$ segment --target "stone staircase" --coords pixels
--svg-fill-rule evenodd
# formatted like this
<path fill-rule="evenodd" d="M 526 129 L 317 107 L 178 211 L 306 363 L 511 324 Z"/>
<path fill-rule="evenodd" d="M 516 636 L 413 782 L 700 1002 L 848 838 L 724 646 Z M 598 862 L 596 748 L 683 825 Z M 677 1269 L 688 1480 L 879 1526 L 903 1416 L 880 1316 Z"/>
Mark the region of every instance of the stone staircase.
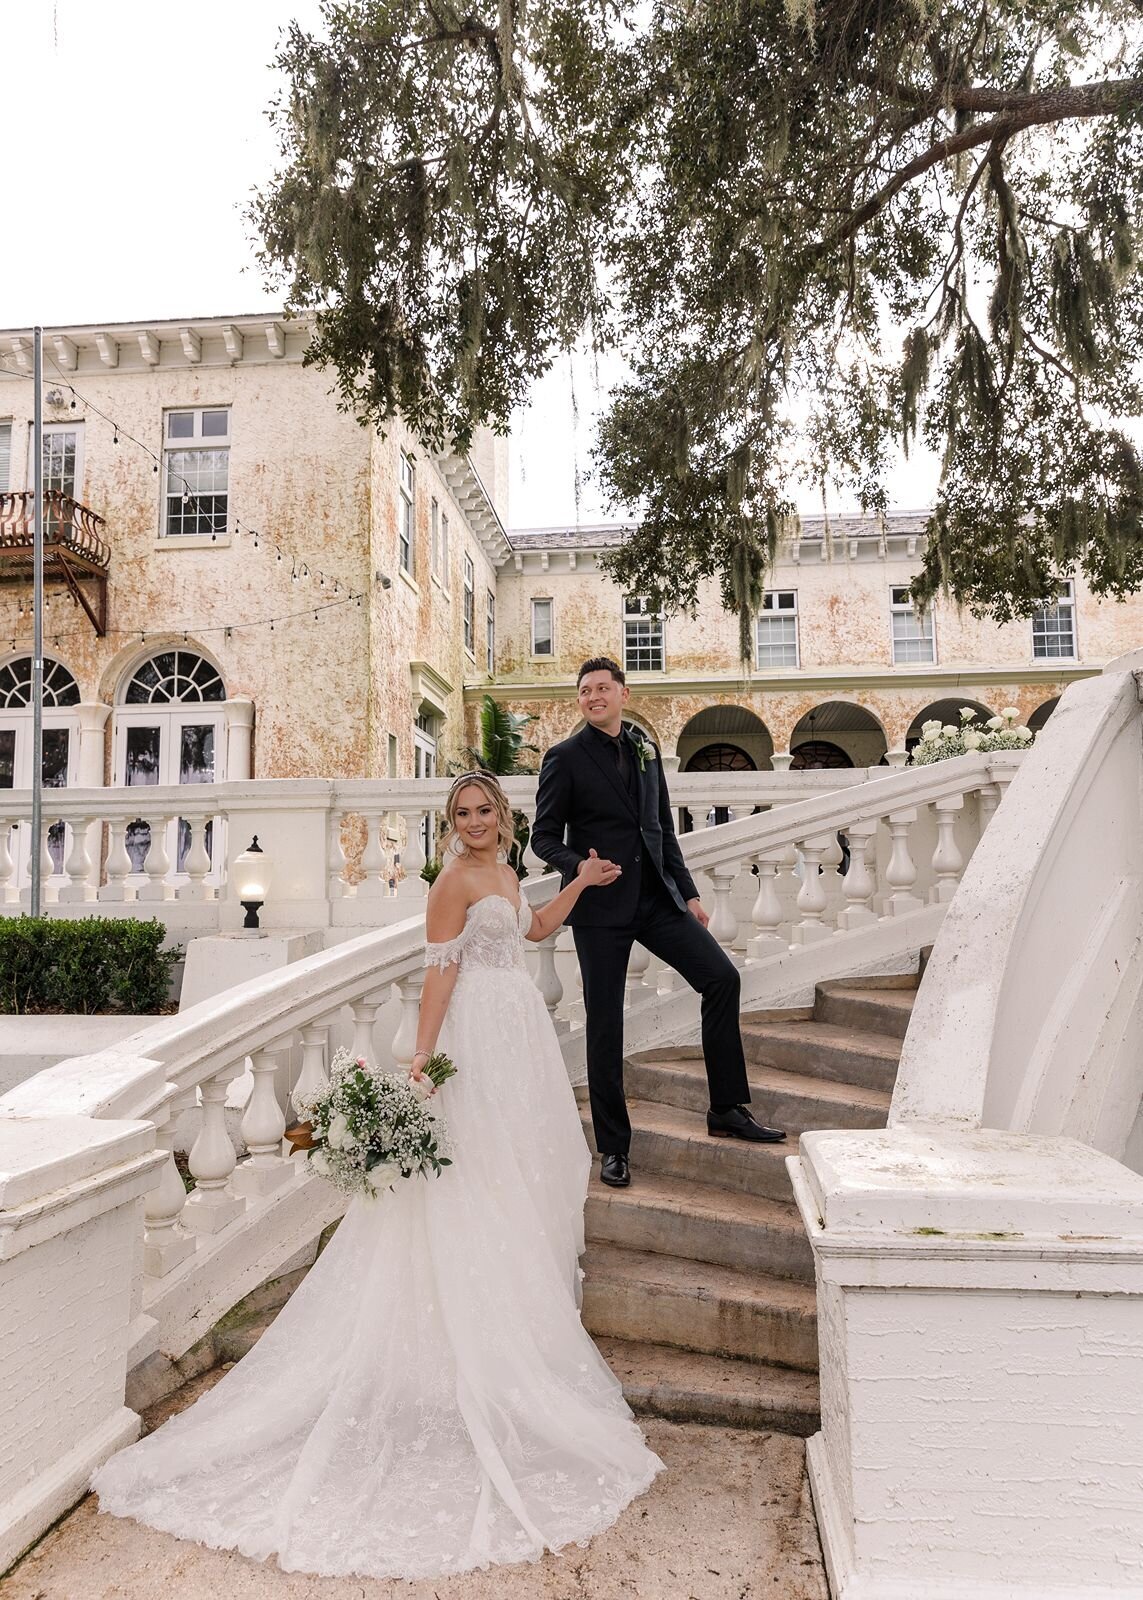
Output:
<path fill-rule="evenodd" d="M 626 1081 L 633 1126 L 631 1188 L 607 1189 L 594 1176 L 588 1202 L 584 1319 L 637 1410 L 678 1420 L 697 1420 L 810 1434 L 818 1428 L 816 1313 L 812 1253 L 795 1206 L 786 1165 L 801 1132 L 821 1128 L 883 1127 L 918 982 L 912 977 L 847 980 L 819 985 L 813 1008 L 744 1015 L 743 1030 L 754 1112 L 761 1121 L 787 1129 L 786 1144 L 755 1146 L 707 1137 L 707 1090 L 700 1049 L 679 1047 L 644 1052 L 627 1060 Z M 590 1120 L 585 1100 L 580 1109 L 590 1142 Z"/>

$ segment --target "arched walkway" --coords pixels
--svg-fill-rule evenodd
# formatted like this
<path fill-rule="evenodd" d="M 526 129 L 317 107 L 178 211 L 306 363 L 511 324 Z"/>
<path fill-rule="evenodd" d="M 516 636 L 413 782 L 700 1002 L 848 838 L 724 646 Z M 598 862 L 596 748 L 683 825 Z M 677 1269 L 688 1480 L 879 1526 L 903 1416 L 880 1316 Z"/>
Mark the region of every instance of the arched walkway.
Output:
<path fill-rule="evenodd" d="M 880 763 L 888 748 L 885 732 L 878 718 L 864 707 L 848 701 L 831 701 L 819 705 L 804 715 L 796 725 L 791 736 L 790 749 L 793 755 L 791 770 L 803 770 L 827 767 L 872 767 Z"/>
<path fill-rule="evenodd" d="M 678 737 L 676 747 L 680 770 L 772 770 L 773 739 L 765 723 L 749 708 L 731 704 L 710 706 L 697 713 L 683 727 Z M 740 752 L 750 762 L 746 768 L 695 768 L 692 763 L 702 750 L 720 746 Z"/>
<path fill-rule="evenodd" d="M 1034 733 L 1042 729 L 1059 703 L 1059 695 L 1048 700 L 1038 707 L 1029 718 L 1027 725 Z"/>

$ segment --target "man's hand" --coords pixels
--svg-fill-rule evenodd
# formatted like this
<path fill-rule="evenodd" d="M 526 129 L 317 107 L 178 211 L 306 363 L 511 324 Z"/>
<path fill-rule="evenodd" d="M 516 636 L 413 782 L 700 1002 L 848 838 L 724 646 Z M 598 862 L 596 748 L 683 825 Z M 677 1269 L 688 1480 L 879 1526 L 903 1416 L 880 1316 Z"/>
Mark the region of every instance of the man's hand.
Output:
<path fill-rule="evenodd" d="M 707 928 L 709 924 L 709 917 L 702 906 L 700 898 L 695 898 L 687 901 L 687 906 L 689 911 L 696 919 L 703 928 Z"/>
<path fill-rule="evenodd" d="M 620 875 L 621 870 L 615 863 L 599 858 L 597 851 L 591 847 L 587 856 L 577 864 L 577 877 L 581 877 L 590 871 L 590 880 L 593 885 L 613 882 Z M 593 864 L 599 863 L 598 868 Z"/>

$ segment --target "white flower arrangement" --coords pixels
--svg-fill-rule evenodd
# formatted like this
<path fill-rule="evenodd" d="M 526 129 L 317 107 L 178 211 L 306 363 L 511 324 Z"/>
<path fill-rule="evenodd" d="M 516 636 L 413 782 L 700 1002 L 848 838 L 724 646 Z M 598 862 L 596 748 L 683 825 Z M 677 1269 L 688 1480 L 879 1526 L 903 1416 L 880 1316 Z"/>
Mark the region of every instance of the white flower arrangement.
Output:
<path fill-rule="evenodd" d="M 329 1089 L 297 1106 L 302 1122 L 289 1135 L 306 1153 L 312 1170 L 348 1195 L 381 1196 L 403 1178 L 440 1172 L 451 1163 L 447 1128 L 429 1101 L 435 1090 L 457 1070 L 446 1055 L 435 1053 L 425 1067 L 423 1079 L 415 1081 L 403 1073 L 379 1074 L 370 1070 L 364 1061 L 342 1048 L 332 1057 Z"/>
<path fill-rule="evenodd" d="M 937 720 L 929 720 L 922 725 L 921 738 L 911 755 L 911 764 L 918 765 L 930 764 L 974 751 L 985 754 L 1001 750 L 1026 749 L 1034 742 L 1034 734 L 1026 726 L 1018 725 L 1019 711 L 1014 707 L 1007 707 L 999 714 L 978 725 L 976 710 L 963 706 L 960 710 L 960 725 L 942 724 Z"/>

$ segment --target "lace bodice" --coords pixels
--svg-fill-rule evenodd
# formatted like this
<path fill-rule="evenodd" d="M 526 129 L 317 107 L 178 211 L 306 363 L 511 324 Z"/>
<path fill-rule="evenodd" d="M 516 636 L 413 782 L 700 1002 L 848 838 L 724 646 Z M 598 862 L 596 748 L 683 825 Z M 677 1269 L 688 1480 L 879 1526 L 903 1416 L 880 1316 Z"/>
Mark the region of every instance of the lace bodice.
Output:
<path fill-rule="evenodd" d="M 426 966 L 438 966 L 443 973 L 450 964 L 457 964 L 463 972 L 476 968 L 525 970 L 525 938 L 532 921 L 531 909 L 522 897 L 518 907 L 504 895 L 494 894 L 481 898 L 468 908 L 464 928 L 454 939 L 439 943 L 426 942 Z"/>

